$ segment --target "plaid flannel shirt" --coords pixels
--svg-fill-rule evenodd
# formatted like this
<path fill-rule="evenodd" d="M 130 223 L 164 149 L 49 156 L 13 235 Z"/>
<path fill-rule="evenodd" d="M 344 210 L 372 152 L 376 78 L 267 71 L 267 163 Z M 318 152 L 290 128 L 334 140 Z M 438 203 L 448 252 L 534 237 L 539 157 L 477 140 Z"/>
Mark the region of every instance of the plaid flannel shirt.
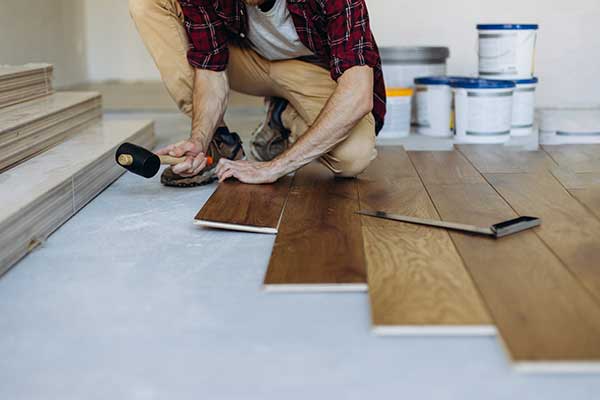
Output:
<path fill-rule="evenodd" d="M 287 6 L 295 25 L 299 38 L 324 64 L 329 66 L 331 76 L 335 81 L 348 69 L 354 66 L 368 65 L 374 69 L 374 103 L 373 112 L 376 122 L 376 129 L 378 133 L 383 125 L 386 109 L 385 88 L 379 52 L 370 27 L 367 7 L 364 0 L 287 0 Z M 242 0 L 179 0 L 184 14 L 185 26 L 189 39 L 188 59 L 191 65 L 197 68 L 218 71 L 226 70 L 229 58 L 228 43 L 244 41 L 247 31 L 247 15 L 245 5 Z"/>

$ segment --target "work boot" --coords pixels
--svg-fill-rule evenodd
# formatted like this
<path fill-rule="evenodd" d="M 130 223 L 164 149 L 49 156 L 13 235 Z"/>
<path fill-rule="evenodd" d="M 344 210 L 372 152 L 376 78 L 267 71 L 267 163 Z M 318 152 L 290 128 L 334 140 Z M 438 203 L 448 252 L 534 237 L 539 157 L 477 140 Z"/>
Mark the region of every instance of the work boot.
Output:
<path fill-rule="evenodd" d="M 257 129 L 253 132 L 250 147 L 251 154 L 254 159 L 258 161 L 269 161 L 285 151 L 289 145 L 289 140 L 290 130 L 284 127 L 281 118 L 283 112 L 288 104 L 288 102 L 281 98 L 273 97 L 267 100 L 267 115 L 265 121 L 259 125 Z"/>
<path fill-rule="evenodd" d="M 175 174 L 170 166 L 165 169 L 161 177 L 161 183 L 166 186 L 179 187 L 192 187 L 204 185 L 211 183 L 217 179 L 216 172 L 216 166 L 221 158 L 226 158 L 232 160 L 241 160 L 245 158 L 245 154 L 242 146 L 242 142 L 238 134 L 234 132 L 230 132 L 227 127 L 219 127 L 215 133 L 207 151 L 206 155 L 212 157 L 213 161 L 212 165 L 208 166 L 198 175 L 191 177 L 185 177 Z"/>

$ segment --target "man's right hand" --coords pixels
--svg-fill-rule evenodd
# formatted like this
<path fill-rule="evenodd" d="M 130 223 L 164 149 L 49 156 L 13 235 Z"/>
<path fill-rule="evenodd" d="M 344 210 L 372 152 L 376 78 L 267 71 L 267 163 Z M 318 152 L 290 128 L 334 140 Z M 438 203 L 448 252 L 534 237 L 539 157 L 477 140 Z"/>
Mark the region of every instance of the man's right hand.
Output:
<path fill-rule="evenodd" d="M 193 139 L 189 139 L 168 146 L 157 151 L 156 155 L 166 155 L 174 157 L 185 157 L 186 160 L 172 167 L 174 173 L 184 177 L 191 177 L 197 175 L 206 167 L 207 161 L 205 153 L 205 150 L 200 142 Z"/>

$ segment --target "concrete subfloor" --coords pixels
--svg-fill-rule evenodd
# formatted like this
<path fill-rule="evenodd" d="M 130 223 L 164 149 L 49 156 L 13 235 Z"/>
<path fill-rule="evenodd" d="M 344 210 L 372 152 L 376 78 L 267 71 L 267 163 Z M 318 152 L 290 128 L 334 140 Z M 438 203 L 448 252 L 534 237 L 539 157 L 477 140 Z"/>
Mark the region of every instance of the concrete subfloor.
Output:
<path fill-rule="evenodd" d="M 198 229 L 192 225 L 192 218 L 216 187 L 173 190 L 160 185 L 157 178 L 148 181 L 128 173 L 63 226 L 40 248 L 27 257 L 0 280 L 0 399 L 89 399 L 308 399 L 418 398 L 423 399 L 596 399 L 600 390 L 599 375 L 520 375 L 512 371 L 498 340 L 493 337 L 412 337 L 380 338 L 371 334 L 368 299 L 366 293 L 302 294 L 267 294 L 260 288 L 275 236 Z M 152 114 L 114 114 L 110 118 L 141 117 L 156 119 L 161 144 L 187 135 L 190 122 L 174 113 Z M 261 118 L 259 113 L 234 114 L 229 120 L 234 128 L 248 130 Z"/>

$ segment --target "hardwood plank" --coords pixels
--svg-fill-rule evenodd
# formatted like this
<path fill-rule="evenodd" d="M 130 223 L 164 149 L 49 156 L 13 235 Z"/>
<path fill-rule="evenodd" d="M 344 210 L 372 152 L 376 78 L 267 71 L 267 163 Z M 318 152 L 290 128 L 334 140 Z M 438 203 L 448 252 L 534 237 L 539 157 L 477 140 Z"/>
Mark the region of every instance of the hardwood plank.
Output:
<path fill-rule="evenodd" d="M 478 172 L 469 162 L 456 151 L 448 152 L 410 152 L 410 159 L 425 182 L 433 184 L 473 183 L 481 183 L 485 182 L 484 178 Z"/>
<path fill-rule="evenodd" d="M 349 179 L 337 180 L 326 168 L 314 162 L 297 172 L 282 218 L 281 226 L 275 242 L 264 283 L 267 290 L 288 291 L 300 290 L 325 291 L 366 290 L 366 272 L 360 221 L 358 211 L 358 194 L 355 180 Z"/>
<path fill-rule="evenodd" d="M 577 173 L 581 173 L 600 172 L 600 144 L 573 144 L 571 145 L 562 145 L 550 146 L 548 145 L 542 146 L 543 150 L 547 152 L 557 164 L 562 167 L 566 167 L 570 170 Z"/>
<path fill-rule="evenodd" d="M 280 219 L 291 184 L 292 178 L 288 176 L 270 185 L 248 185 L 235 181 L 227 181 L 219 185 L 217 189 L 197 214 L 194 223 L 200 226 L 222 229 L 277 234 Z"/>
<path fill-rule="evenodd" d="M 556 163 L 544 151 L 528 151 L 516 148 L 513 148 L 502 145 L 468 145 L 456 145 L 457 149 L 472 163 L 479 172 L 484 173 L 507 173 L 536 172 L 550 170 L 556 167 Z"/>
<path fill-rule="evenodd" d="M 588 210 L 592 213 L 600 220 L 600 187 L 592 187 L 590 188 L 574 189 L 570 189 L 569 193 L 583 205 Z"/>
<path fill-rule="evenodd" d="M 600 222 L 567 192 L 561 184 L 549 173 L 541 174 L 485 174 L 486 178 L 500 194 L 519 214 L 540 216 L 543 222 L 541 227 L 536 230 L 538 235 L 554 252 L 592 294 L 600 301 L 600 233 Z"/>
<path fill-rule="evenodd" d="M 447 232 L 443 230 L 362 216 L 362 228 L 367 266 L 372 323 L 375 333 L 385 335 L 417 334 L 450 335 L 466 335 L 495 334 L 495 328 Z M 378 149 L 379 156 L 359 179 L 358 184 L 361 209 L 379 210 L 425 218 L 439 218 L 427 193 L 402 147 L 383 147 Z"/>
<path fill-rule="evenodd" d="M 600 370 L 600 308 L 598 304 L 540 239 L 534 231 L 526 232 L 496 240 L 455 232 L 449 233 L 482 296 L 493 319 L 504 344 L 516 368 L 531 372 L 552 370 L 557 371 Z M 517 216 L 510 207 L 488 183 L 473 183 L 468 179 L 461 180 L 457 173 L 451 180 L 460 182 L 450 185 L 440 184 L 424 175 L 423 181 L 442 219 L 484 226 Z M 460 171 L 456 166 L 443 163 L 446 159 L 434 165 L 428 165 L 429 169 L 446 167 L 448 171 Z M 410 159 L 421 154 L 409 153 Z"/>

